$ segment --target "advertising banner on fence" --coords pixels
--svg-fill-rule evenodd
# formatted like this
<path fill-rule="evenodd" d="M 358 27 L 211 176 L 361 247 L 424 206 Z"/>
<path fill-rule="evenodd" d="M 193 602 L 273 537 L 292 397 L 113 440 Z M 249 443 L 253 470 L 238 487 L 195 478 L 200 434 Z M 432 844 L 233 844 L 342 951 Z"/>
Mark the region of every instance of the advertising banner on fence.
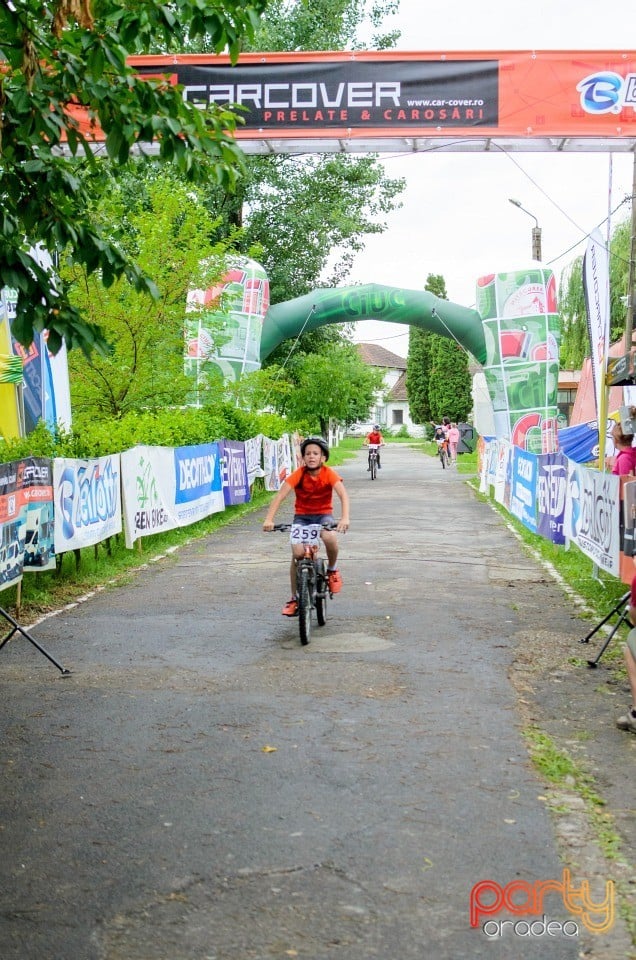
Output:
<path fill-rule="evenodd" d="M 17 584 L 22 578 L 23 571 L 26 518 L 28 504 L 19 473 L 21 461 L 0 464 L 0 591 Z"/>
<path fill-rule="evenodd" d="M 497 455 L 496 466 L 496 471 L 494 485 L 494 496 L 496 501 L 510 510 L 511 475 L 512 465 L 512 446 L 507 440 L 502 439 L 494 442 Z"/>
<path fill-rule="evenodd" d="M 521 521 L 533 533 L 537 532 L 536 504 L 537 500 L 537 459 L 536 455 L 524 451 L 516 446 L 513 450 L 510 504 L 510 513 Z"/>
<path fill-rule="evenodd" d="M 47 458 L 27 458 L 23 460 L 0 464 L 0 590 L 17 584 L 28 570 L 47 570 L 55 567 L 53 535 L 52 464 Z"/>
<path fill-rule="evenodd" d="M 265 471 L 263 468 L 263 436 L 260 434 L 255 437 L 249 439 L 245 441 L 244 446 L 248 481 L 250 488 L 256 477 L 265 477 Z"/>
<path fill-rule="evenodd" d="M 222 460 L 222 474 L 224 501 L 226 506 L 247 503 L 250 499 L 250 492 L 245 455 L 245 444 L 240 441 L 224 440 L 220 441 Z"/>
<path fill-rule="evenodd" d="M 137 446 L 121 454 L 124 529 L 127 547 L 131 548 L 136 539 L 193 523 L 225 508 L 222 484 L 220 447 L 218 443 L 175 448 L 143 446 Z"/>
<path fill-rule="evenodd" d="M 28 506 L 26 520 L 25 539 L 24 572 L 55 569 L 53 479 L 53 462 L 45 458 L 29 458 L 23 462 L 22 481 Z"/>
<path fill-rule="evenodd" d="M 618 476 L 589 469 L 568 460 L 567 498 L 564 519 L 564 536 L 575 543 L 597 566 L 613 576 L 619 577 L 620 515 L 620 485 Z"/>
<path fill-rule="evenodd" d="M 279 479 L 281 484 L 292 471 L 292 453 L 289 435 L 285 434 L 277 441 L 277 456 L 279 472 Z"/>
<path fill-rule="evenodd" d="M 565 544 L 564 527 L 564 516 L 566 505 L 568 469 L 568 459 L 561 453 L 543 454 L 537 458 L 536 506 L 537 514 L 537 533 L 557 544 Z"/>
<path fill-rule="evenodd" d="M 265 475 L 265 489 L 269 491 L 277 491 L 280 487 L 282 482 L 279 475 L 278 454 L 278 442 L 269 438 L 263 436 L 263 460 Z"/>
<path fill-rule="evenodd" d="M 53 463 L 53 476 L 55 515 L 55 554 L 96 544 L 121 532 L 122 528 L 120 454 L 115 454 L 107 457 L 87 460 L 56 458 Z"/>

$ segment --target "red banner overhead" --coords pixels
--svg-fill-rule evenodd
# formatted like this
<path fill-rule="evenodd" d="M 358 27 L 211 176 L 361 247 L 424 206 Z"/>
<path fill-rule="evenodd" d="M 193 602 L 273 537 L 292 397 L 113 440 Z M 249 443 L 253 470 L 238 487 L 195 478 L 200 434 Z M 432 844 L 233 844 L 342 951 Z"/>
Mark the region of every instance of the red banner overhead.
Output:
<path fill-rule="evenodd" d="M 505 149 L 632 151 L 636 145 L 636 51 L 541 51 L 429 53 L 387 51 L 367 52 L 244 54 L 234 67 L 227 57 L 206 55 L 146 56 L 129 59 L 141 76 L 168 75 L 170 82 L 182 86 L 184 98 L 205 108 L 208 104 L 235 105 L 243 120 L 236 136 L 246 152 L 352 151 L 447 148 L 480 150 L 498 144 Z"/>

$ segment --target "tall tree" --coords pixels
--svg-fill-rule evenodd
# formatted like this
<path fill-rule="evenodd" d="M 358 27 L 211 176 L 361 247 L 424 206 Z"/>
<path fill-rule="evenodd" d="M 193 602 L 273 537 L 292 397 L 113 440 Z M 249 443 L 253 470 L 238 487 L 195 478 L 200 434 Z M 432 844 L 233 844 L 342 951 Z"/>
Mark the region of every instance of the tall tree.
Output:
<path fill-rule="evenodd" d="M 461 346 L 452 338 L 410 327 L 409 352 L 407 360 L 407 394 L 412 415 L 417 414 L 417 423 L 428 423 L 431 419 L 439 423 L 444 415 L 456 421 L 465 420 L 472 407 L 471 378 L 468 368 L 468 356 Z M 441 299 L 448 299 L 444 278 L 440 275 L 429 274 L 424 288 Z"/>
<path fill-rule="evenodd" d="M 69 357 L 72 400 L 75 413 L 96 418 L 118 417 L 130 412 L 184 405 L 193 388 L 192 379 L 184 374 L 184 345 L 183 324 L 188 290 L 211 286 L 226 270 L 227 243 L 209 243 L 209 215 L 191 187 L 165 174 L 144 179 L 140 169 L 135 178 L 109 179 L 105 174 L 103 198 L 94 211 L 95 223 L 103 223 L 105 236 L 111 224 L 118 224 L 119 243 L 135 260 L 156 286 L 160 296 L 153 298 L 139 291 L 122 276 L 105 289 L 97 277 L 76 264 L 64 270 L 65 279 L 72 283 L 70 296 L 74 307 L 100 326 L 112 347 L 106 357 L 94 352 L 88 357 L 76 350 Z M 217 348 L 226 339 L 221 318 L 216 332 Z M 205 382 L 198 384 L 205 394 Z"/>
<path fill-rule="evenodd" d="M 404 180 L 387 178 L 381 165 L 373 157 L 353 158 L 342 154 L 301 159 L 285 156 L 258 158 L 251 162 L 245 193 L 244 244 L 263 248 L 262 262 L 269 276 L 272 302 L 277 303 L 306 294 L 317 286 L 336 286 L 345 282 L 354 258 L 364 247 L 364 237 L 384 232 L 386 225 L 381 218 L 400 205 L 397 198 L 404 186 Z"/>
<path fill-rule="evenodd" d="M 264 51 L 323 50 L 359 49 L 362 45 L 359 39 L 360 27 L 371 27 L 373 31 L 369 47 L 378 50 L 393 47 L 401 35 L 400 31 L 381 32 L 382 22 L 387 16 L 396 12 L 399 6 L 399 0 L 374 0 L 370 3 L 365 0 L 310 0 L 269 0 L 266 11 L 259 24 L 253 40 L 253 49 Z"/>
<path fill-rule="evenodd" d="M 374 402 L 376 393 L 383 385 L 383 372 L 364 363 L 360 358 L 354 346 L 349 343 L 333 343 L 320 354 L 301 355 L 295 360 L 288 375 L 295 383 L 295 387 L 285 400 L 281 411 L 297 422 L 304 422 L 310 430 L 319 429 L 323 436 L 327 436 L 329 421 L 333 419 L 343 424 L 349 424 L 366 419 Z"/>
<path fill-rule="evenodd" d="M 88 323 L 69 299 L 67 283 L 53 278 L 29 253 L 39 242 L 53 254 L 64 254 L 107 287 L 123 275 L 137 290 L 156 295 L 154 285 L 112 239 L 104 235 L 92 221 L 91 206 L 99 180 L 78 175 L 78 157 L 92 170 L 97 170 L 86 128 L 79 121 L 78 105 L 85 109 L 85 118 L 98 124 L 106 136 L 106 152 L 112 163 L 125 166 L 135 146 L 154 140 L 161 161 L 174 165 L 184 177 L 195 182 L 212 178 L 231 189 L 242 166 L 242 155 L 231 135 L 237 119 L 230 111 L 213 107 L 204 112 L 184 100 L 179 90 L 160 80 L 139 79 L 127 65 L 127 56 L 185 43 L 185 37 L 205 36 L 216 53 L 227 49 L 236 60 L 244 37 L 251 38 L 267 0 L 147 0 L 131 3 L 115 0 L 1 0 L 0 5 L 0 44 L 3 60 L 0 90 L 2 109 L 0 149 L 2 202 L 0 238 L 0 285 L 18 289 L 17 315 L 12 330 L 24 347 L 30 345 L 35 331 L 49 330 L 48 346 L 55 353 L 64 339 L 68 347 L 107 349 L 97 323 Z"/>
<path fill-rule="evenodd" d="M 431 362 L 430 349 L 431 332 L 415 326 L 410 326 L 406 377 L 406 387 L 410 416 L 414 423 L 421 424 L 428 424 L 432 417 L 428 394 L 428 386 Z"/>
<path fill-rule="evenodd" d="M 436 336 L 433 350 L 429 388 L 429 396 L 432 418 L 438 424 L 445 415 L 455 422 L 464 422 L 472 410 L 471 381 L 468 365 L 468 356 L 464 348 L 453 339 Z"/>

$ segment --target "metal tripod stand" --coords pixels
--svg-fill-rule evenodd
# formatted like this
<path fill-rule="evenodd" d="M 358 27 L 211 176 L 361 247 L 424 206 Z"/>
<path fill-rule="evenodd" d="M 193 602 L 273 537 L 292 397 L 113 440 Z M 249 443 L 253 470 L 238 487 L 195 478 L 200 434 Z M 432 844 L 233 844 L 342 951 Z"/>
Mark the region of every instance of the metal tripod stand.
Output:
<path fill-rule="evenodd" d="M 627 591 L 619 600 L 605 618 L 598 623 L 586 636 L 579 641 L 581 643 L 589 643 L 590 639 L 615 615 L 620 615 L 618 621 L 613 627 L 604 643 L 594 659 L 587 659 L 587 665 L 591 668 L 596 668 L 603 654 L 623 623 L 629 623 L 628 614 L 630 595 L 630 591 Z"/>
<path fill-rule="evenodd" d="M 23 636 L 34 646 L 55 666 L 59 669 L 63 676 L 69 676 L 71 671 L 65 668 L 56 660 L 32 637 L 28 631 L 24 628 L 6 611 L 0 607 L 0 617 L 4 618 L 12 627 L 7 634 L 0 642 L 0 651 L 17 632 Z"/>

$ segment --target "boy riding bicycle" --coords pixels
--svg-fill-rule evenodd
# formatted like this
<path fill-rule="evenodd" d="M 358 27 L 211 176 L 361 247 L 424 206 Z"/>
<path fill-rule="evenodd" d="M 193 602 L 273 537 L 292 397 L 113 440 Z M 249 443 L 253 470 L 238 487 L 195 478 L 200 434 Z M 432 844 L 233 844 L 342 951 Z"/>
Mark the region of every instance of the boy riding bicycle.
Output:
<path fill-rule="evenodd" d="M 376 424 L 371 432 L 366 437 L 364 444 L 366 446 L 372 446 L 376 447 L 376 456 L 378 469 L 381 469 L 380 456 L 380 447 L 385 445 L 382 435 L 380 431 L 380 426 Z M 367 471 L 370 471 L 371 466 L 369 457 L 369 461 Z"/>
<path fill-rule="evenodd" d="M 332 513 L 333 491 L 339 497 L 341 504 L 341 518 L 337 525 L 337 532 L 345 533 L 349 526 L 349 499 L 341 477 L 325 464 L 329 457 L 329 447 L 321 437 L 307 437 L 300 446 L 304 464 L 288 476 L 272 501 L 263 524 L 263 531 L 271 531 L 274 527 L 274 519 L 279 506 L 291 492 L 295 490 L 294 524 L 303 525 L 335 523 Z M 333 595 L 342 589 L 342 578 L 337 568 L 338 544 L 336 532 L 323 529 L 320 535 L 326 547 L 329 590 Z M 292 549 L 292 560 L 290 568 L 291 598 L 281 610 L 284 616 L 296 616 L 298 609 L 296 594 L 296 560 L 302 558 L 305 547 L 294 545 Z"/>

